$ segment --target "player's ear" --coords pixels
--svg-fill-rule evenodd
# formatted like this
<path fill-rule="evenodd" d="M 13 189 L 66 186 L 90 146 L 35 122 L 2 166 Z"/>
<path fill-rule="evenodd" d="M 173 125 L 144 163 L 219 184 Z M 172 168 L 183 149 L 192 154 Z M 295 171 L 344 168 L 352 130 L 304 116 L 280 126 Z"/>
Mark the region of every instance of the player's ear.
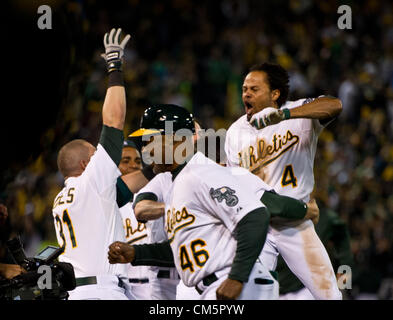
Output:
<path fill-rule="evenodd" d="M 89 161 L 83 160 L 84 159 L 80 160 L 80 163 L 79 163 L 82 170 L 83 172 L 87 166 Z"/>
<path fill-rule="evenodd" d="M 277 100 L 280 96 L 280 91 L 279 89 L 275 89 L 271 91 L 271 97 L 272 101 L 276 102 Z"/>

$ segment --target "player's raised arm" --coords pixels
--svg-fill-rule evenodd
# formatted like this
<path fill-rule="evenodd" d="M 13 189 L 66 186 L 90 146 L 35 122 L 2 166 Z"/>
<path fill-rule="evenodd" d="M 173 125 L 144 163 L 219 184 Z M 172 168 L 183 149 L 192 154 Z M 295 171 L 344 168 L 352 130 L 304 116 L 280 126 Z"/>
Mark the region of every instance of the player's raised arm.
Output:
<path fill-rule="evenodd" d="M 104 37 L 105 54 L 102 55 L 105 58 L 109 75 L 108 82 L 108 88 L 105 99 L 102 113 L 103 119 L 103 124 L 123 131 L 126 111 L 126 101 L 122 69 L 122 60 L 124 53 L 124 48 L 130 38 L 130 35 L 126 35 L 120 43 L 121 28 L 118 29 L 112 29 L 110 33 L 106 33 Z"/>
<path fill-rule="evenodd" d="M 110 33 L 105 33 L 104 39 L 105 53 L 101 55 L 105 60 L 107 64 L 108 76 L 108 88 L 106 94 L 102 112 L 103 122 L 103 126 L 99 142 L 117 166 L 119 165 L 121 158 L 124 136 L 123 132 L 126 110 L 126 101 L 123 77 L 122 68 L 122 60 L 124 53 L 124 48 L 130 37 L 129 35 L 126 35 L 120 43 L 121 28 L 117 29 L 112 29 Z"/>

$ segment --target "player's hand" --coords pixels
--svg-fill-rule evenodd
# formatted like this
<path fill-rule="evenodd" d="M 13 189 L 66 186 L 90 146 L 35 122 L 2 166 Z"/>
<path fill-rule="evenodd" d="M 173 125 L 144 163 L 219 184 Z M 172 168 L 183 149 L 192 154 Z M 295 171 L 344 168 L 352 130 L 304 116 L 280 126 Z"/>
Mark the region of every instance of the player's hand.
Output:
<path fill-rule="evenodd" d="M 216 291 L 216 294 L 217 300 L 234 300 L 238 298 L 243 288 L 243 283 L 237 280 L 233 280 L 228 278 L 224 281 L 222 283 Z"/>
<path fill-rule="evenodd" d="M 0 274 L 7 279 L 11 279 L 23 273 L 26 273 L 26 270 L 22 268 L 22 267 L 18 265 L 8 264 L 0 264 Z"/>
<path fill-rule="evenodd" d="M 270 107 L 268 107 L 253 115 L 250 120 L 249 123 L 253 126 L 259 130 L 267 126 L 276 124 L 284 120 L 289 118 L 290 117 L 285 115 L 289 115 L 289 113 L 285 113 L 282 109 L 278 109 Z"/>
<path fill-rule="evenodd" d="M 121 28 L 117 29 L 113 28 L 110 32 L 105 34 L 104 38 L 104 42 L 105 52 L 102 56 L 107 62 L 107 68 L 109 73 L 117 70 L 121 70 L 122 64 L 122 60 L 124 53 L 124 49 L 126 45 L 130 38 L 130 34 L 129 36 L 128 33 L 120 43 Z"/>
<path fill-rule="evenodd" d="M 134 261 L 135 255 L 135 251 L 134 247 L 126 243 L 120 242 L 116 242 L 112 243 L 109 247 L 108 255 L 108 259 L 111 264 L 122 263 L 122 264 L 126 263 L 130 263 Z"/>
<path fill-rule="evenodd" d="M 305 217 L 305 219 L 311 219 L 315 226 L 318 223 L 319 219 L 319 209 L 315 199 L 311 199 L 307 204 L 307 211 Z"/>

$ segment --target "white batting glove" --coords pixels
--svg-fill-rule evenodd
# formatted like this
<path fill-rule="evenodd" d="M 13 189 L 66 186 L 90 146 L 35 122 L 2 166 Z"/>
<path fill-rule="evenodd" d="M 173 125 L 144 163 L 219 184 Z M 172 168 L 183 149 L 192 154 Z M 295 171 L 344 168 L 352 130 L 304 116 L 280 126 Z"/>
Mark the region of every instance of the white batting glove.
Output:
<path fill-rule="evenodd" d="M 253 126 L 259 130 L 267 126 L 276 124 L 282 121 L 290 118 L 290 113 L 289 109 L 278 109 L 270 107 L 268 107 L 253 115 L 250 120 L 249 123 Z"/>
<path fill-rule="evenodd" d="M 126 45 L 130 38 L 130 34 L 129 36 L 128 33 L 120 43 L 121 28 L 116 29 L 114 27 L 110 32 L 105 34 L 104 39 L 105 53 L 101 56 L 107 61 L 107 68 L 109 73 L 116 70 L 121 70 L 122 64 L 122 59 L 124 55 L 124 49 Z"/>

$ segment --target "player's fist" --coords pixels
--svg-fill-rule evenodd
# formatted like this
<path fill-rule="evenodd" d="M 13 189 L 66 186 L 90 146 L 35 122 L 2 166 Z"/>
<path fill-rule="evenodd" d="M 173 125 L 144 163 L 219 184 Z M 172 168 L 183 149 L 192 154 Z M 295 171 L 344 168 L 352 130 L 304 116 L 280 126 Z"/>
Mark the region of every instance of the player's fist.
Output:
<path fill-rule="evenodd" d="M 251 125 L 258 129 L 261 129 L 267 126 L 276 124 L 282 121 L 282 120 L 289 119 L 290 115 L 290 113 L 288 109 L 278 109 L 270 107 L 268 107 L 253 115 L 249 121 Z"/>
<path fill-rule="evenodd" d="M 122 263 L 130 263 L 134 261 L 135 255 L 135 251 L 134 247 L 126 243 L 120 242 L 113 242 L 109 247 L 108 255 L 108 259 L 111 264 Z"/>
<path fill-rule="evenodd" d="M 311 219 L 315 226 L 318 223 L 319 219 L 319 208 L 317 204 L 315 199 L 311 199 L 307 204 L 307 213 L 306 211 L 305 219 Z"/>
<path fill-rule="evenodd" d="M 104 36 L 104 41 L 105 53 L 101 55 L 107 61 L 107 68 L 109 73 L 116 70 L 121 70 L 122 64 L 122 59 L 124 55 L 124 49 L 126 45 L 130 38 L 130 35 L 127 34 L 121 42 L 120 41 L 121 30 L 119 27 L 117 30 L 113 28 L 108 35 L 108 32 Z"/>
<path fill-rule="evenodd" d="M 237 280 L 233 280 L 229 278 L 222 282 L 222 284 L 217 288 L 216 293 L 217 300 L 233 300 L 237 299 L 240 295 L 243 288 L 243 283 Z"/>

